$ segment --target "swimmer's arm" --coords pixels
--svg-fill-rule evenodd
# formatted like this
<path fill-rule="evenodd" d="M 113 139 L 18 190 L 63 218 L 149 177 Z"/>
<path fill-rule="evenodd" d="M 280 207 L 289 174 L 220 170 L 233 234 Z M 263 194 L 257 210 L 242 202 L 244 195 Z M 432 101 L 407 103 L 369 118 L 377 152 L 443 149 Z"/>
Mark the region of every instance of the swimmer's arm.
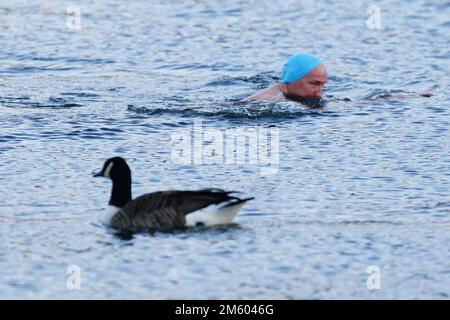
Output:
<path fill-rule="evenodd" d="M 426 92 L 419 93 L 413 92 L 403 92 L 405 93 L 398 94 L 394 94 L 388 97 L 391 98 L 399 98 L 415 96 L 428 97 L 432 97 L 433 95 L 432 93 Z"/>
<path fill-rule="evenodd" d="M 261 101 L 267 101 L 278 102 L 287 101 L 284 97 L 276 88 L 276 86 L 273 86 L 259 91 L 250 96 L 247 97 L 242 100 L 245 101 L 254 100 Z"/>
<path fill-rule="evenodd" d="M 262 96 L 260 92 L 256 92 L 258 93 L 255 93 L 243 99 L 243 101 L 259 100 L 261 100 Z"/>
<path fill-rule="evenodd" d="M 408 96 L 412 96 L 431 97 L 433 96 L 433 94 L 428 92 L 417 93 L 415 92 L 404 92 L 401 94 L 389 95 L 385 97 L 376 97 L 375 99 L 390 99 L 394 98 L 396 99 L 401 98 L 399 99 L 404 98 Z M 362 103 L 366 103 L 372 101 L 374 100 L 370 99 L 365 101 L 354 101 L 348 98 L 339 98 L 331 96 L 327 96 L 327 102 L 344 102 L 355 103 L 353 102 Z"/>
<path fill-rule="evenodd" d="M 419 96 L 424 97 L 432 97 L 433 95 L 432 93 L 426 92 L 419 93 L 415 92 L 410 92 L 412 91 L 407 92 L 403 91 L 404 92 L 396 92 L 385 95 L 379 96 L 381 97 L 375 97 L 378 99 L 383 99 L 387 100 L 392 99 L 403 99 L 409 97 L 415 97 Z"/>

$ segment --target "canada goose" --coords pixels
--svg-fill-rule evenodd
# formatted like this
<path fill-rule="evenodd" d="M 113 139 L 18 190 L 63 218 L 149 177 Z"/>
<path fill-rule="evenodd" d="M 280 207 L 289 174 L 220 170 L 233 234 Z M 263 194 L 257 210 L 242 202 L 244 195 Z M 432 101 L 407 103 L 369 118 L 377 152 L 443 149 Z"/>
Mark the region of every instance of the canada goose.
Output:
<path fill-rule="evenodd" d="M 114 228 L 129 230 L 147 228 L 145 229 L 167 231 L 190 226 L 203 225 L 207 226 L 230 223 L 244 203 L 252 198 L 241 199 L 230 195 L 233 191 L 229 192 L 219 189 L 206 189 L 195 191 L 162 191 L 145 194 L 132 200 L 131 185 L 131 171 L 125 160 L 119 156 L 107 160 L 104 164 L 102 170 L 94 175 L 94 177 L 106 177 L 112 180 L 112 190 L 108 209 L 104 218 L 103 223 Z"/>

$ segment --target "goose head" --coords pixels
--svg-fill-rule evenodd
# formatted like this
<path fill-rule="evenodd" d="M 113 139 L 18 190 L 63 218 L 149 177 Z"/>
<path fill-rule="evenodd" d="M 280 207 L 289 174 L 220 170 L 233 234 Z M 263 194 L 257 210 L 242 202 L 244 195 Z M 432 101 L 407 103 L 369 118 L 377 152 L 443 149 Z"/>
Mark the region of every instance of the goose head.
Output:
<path fill-rule="evenodd" d="M 131 171 L 128 165 L 124 159 L 120 157 L 114 157 L 105 161 L 105 162 L 101 171 L 93 175 L 95 177 L 105 177 L 110 179 L 114 181 L 117 180 L 126 178 L 127 176 L 131 176 Z"/>
<path fill-rule="evenodd" d="M 105 162 L 101 171 L 93 175 L 95 177 L 105 177 L 111 179 L 113 183 L 110 201 L 109 200 L 109 204 L 118 207 L 123 207 L 127 202 L 131 200 L 131 171 L 128 165 L 124 159 L 120 157 L 114 157 L 105 161 Z"/>

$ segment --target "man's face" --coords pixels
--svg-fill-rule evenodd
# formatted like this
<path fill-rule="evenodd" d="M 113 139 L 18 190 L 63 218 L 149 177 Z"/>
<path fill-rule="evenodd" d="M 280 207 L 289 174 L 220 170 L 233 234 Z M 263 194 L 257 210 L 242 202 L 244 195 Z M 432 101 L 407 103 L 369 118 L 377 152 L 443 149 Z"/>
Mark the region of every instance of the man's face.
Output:
<path fill-rule="evenodd" d="M 322 89 L 324 85 L 327 80 L 327 71 L 324 65 L 319 65 L 316 67 L 303 77 L 300 79 L 290 84 L 286 84 L 287 94 L 297 95 L 303 98 L 311 98 L 318 99 L 322 98 Z"/>

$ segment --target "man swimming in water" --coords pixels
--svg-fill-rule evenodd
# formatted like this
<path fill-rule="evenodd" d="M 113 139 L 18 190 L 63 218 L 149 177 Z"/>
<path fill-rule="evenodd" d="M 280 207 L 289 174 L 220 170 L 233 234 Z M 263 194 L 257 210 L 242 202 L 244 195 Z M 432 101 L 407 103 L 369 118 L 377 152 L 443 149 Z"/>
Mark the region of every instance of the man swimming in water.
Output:
<path fill-rule="evenodd" d="M 245 99 L 248 100 L 267 100 L 277 102 L 292 100 L 301 102 L 306 99 L 321 99 L 323 87 L 327 80 L 327 71 L 324 65 L 319 59 L 312 55 L 305 53 L 301 53 L 289 57 L 283 68 L 282 75 L 279 83 L 258 92 Z"/>
<path fill-rule="evenodd" d="M 308 105 L 319 106 L 322 96 L 322 91 L 327 79 L 327 70 L 319 58 L 307 53 L 300 53 L 289 57 L 284 65 L 280 82 L 270 87 L 260 91 L 246 98 L 245 100 L 263 100 L 277 102 L 282 102 L 290 100 L 301 102 Z M 426 97 L 430 97 L 431 93 L 421 93 L 420 95 Z"/>

